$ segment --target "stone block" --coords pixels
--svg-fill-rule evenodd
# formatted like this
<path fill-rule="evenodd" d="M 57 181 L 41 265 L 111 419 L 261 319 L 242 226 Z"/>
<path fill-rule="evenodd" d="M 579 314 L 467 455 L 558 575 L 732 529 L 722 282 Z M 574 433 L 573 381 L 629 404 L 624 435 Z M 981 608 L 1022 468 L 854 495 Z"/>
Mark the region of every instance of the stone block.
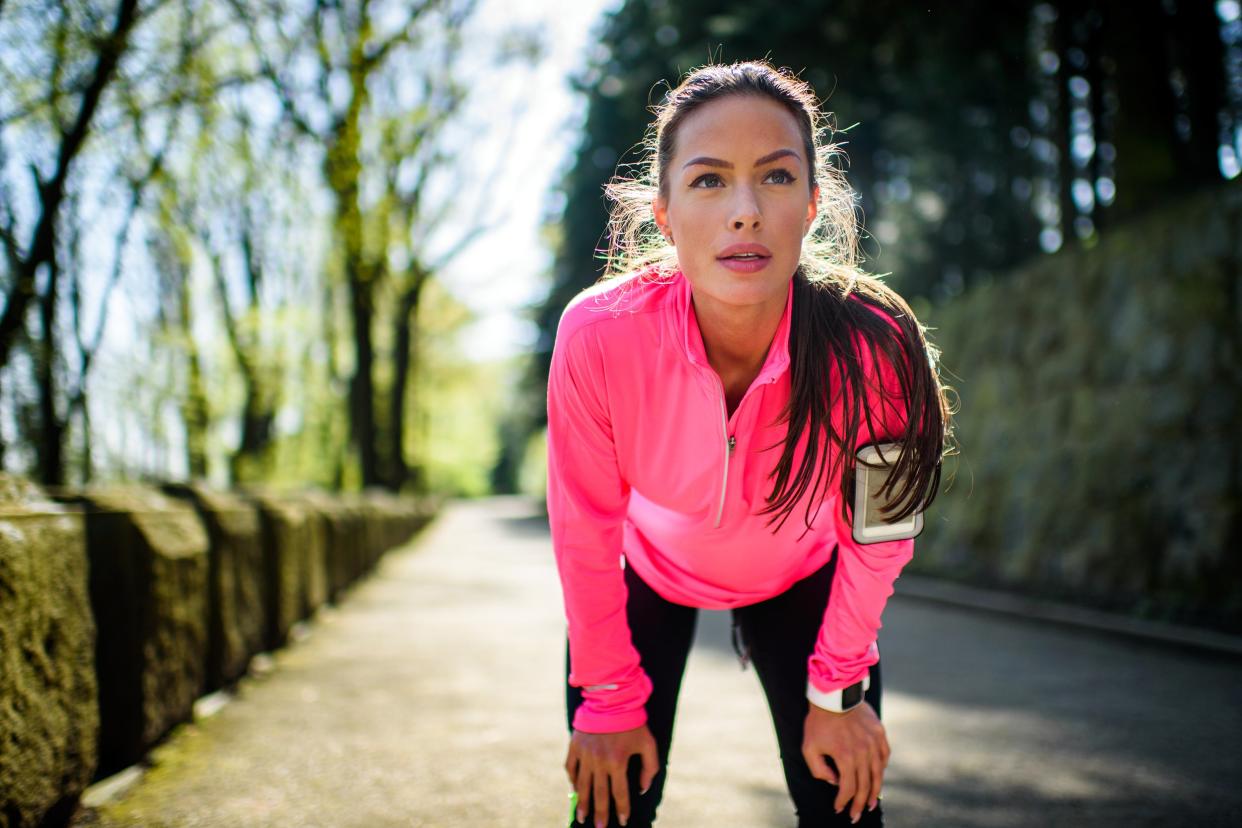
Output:
<path fill-rule="evenodd" d="M 62 499 L 84 505 L 90 573 L 90 601 L 98 628 L 96 658 L 99 669 L 100 736 L 98 776 L 107 776 L 136 762 L 176 724 L 192 719 L 192 704 L 204 691 L 207 638 L 208 536 L 193 507 L 149 487 L 134 484 L 88 488 Z"/>
<path fill-rule="evenodd" d="M 263 542 L 265 627 L 264 640 L 265 649 L 275 649 L 285 644 L 291 626 L 303 617 L 305 586 L 309 576 L 306 570 L 310 561 L 305 542 L 307 515 L 306 509 L 290 502 L 276 492 L 252 488 L 244 490 L 243 494 L 259 511 Z"/>
<path fill-rule="evenodd" d="M 337 603 L 341 600 L 343 592 L 353 578 L 352 551 L 355 547 L 356 539 L 352 534 L 355 527 L 348 514 L 351 508 L 337 497 L 327 492 L 316 490 L 308 490 L 295 496 L 309 509 L 310 520 L 318 523 L 323 547 L 324 592 L 325 600 Z"/>
<path fill-rule="evenodd" d="M 81 513 L 50 501 L 36 486 L 20 478 L 0 472 L 0 744 L 0 826 L 65 825 L 96 771 L 99 727 L 95 657 L 96 624 L 90 610 L 85 524 Z"/>
<path fill-rule="evenodd" d="M 235 494 L 212 489 L 202 483 L 176 483 L 163 486 L 166 493 L 190 502 L 196 509 L 210 539 L 208 562 L 208 636 L 205 690 L 210 692 L 232 683 L 245 673 L 251 657 L 264 648 L 265 617 L 263 600 L 264 564 L 261 523 L 256 506 Z"/>

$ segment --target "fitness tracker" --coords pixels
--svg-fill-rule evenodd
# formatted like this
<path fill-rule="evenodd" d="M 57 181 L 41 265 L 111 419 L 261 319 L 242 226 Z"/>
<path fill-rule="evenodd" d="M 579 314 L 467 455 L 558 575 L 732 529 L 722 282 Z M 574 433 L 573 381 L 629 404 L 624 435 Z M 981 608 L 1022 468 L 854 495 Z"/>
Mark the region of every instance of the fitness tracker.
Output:
<path fill-rule="evenodd" d="M 812 703 L 821 708 L 834 712 L 843 713 L 862 703 L 864 693 L 870 686 L 869 674 L 860 681 L 848 686 L 825 693 L 819 690 L 808 680 L 807 691 L 807 697 Z"/>
<path fill-rule="evenodd" d="M 914 538 L 922 531 L 924 522 L 922 511 L 916 511 L 900 521 L 888 521 L 880 511 L 889 502 L 880 493 L 900 455 L 901 444 L 889 442 L 869 445 L 859 449 L 856 455 L 854 489 L 853 538 L 859 545 Z M 899 490 L 901 485 L 895 484 L 894 491 Z"/>

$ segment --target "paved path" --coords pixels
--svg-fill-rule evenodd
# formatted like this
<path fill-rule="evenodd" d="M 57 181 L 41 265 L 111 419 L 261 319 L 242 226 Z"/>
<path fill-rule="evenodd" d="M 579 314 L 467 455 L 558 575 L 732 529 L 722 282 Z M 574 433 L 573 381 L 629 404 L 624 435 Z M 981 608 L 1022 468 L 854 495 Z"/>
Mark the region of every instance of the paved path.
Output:
<path fill-rule="evenodd" d="M 213 716 L 181 729 L 153 755 L 156 765 L 117 802 L 81 816 L 79 826 L 560 826 L 567 814 L 563 677 L 564 621 L 546 525 L 523 498 L 454 503 L 415 543 L 389 553 L 339 608 L 318 615 L 308 637 L 275 654 L 276 669 L 243 683 L 236 698 Z M 884 719 L 894 752 L 885 780 L 885 807 L 889 826 L 1004 828 L 1008 826 L 1202 826 L 1242 824 L 1242 661 L 1201 655 L 902 597 L 899 580 L 880 638 L 884 667 Z M 741 671 L 729 645 L 727 613 L 703 613 L 685 681 L 660 825 L 673 827 L 794 825 L 761 688 L 752 670 Z"/>

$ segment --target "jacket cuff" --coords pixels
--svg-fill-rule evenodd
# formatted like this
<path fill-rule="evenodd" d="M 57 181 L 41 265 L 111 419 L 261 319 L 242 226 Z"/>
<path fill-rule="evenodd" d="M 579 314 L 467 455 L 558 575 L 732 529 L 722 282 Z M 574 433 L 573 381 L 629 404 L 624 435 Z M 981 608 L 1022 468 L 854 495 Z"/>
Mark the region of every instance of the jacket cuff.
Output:
<path fill-rule="evenodd" d="M 630 712 L 601 714 L 590 711 L 587 704 L 583 703 L 578 708 L 575 713 L 572 725 L 574 729 L 586 733 L 614 733 L 634 729 L 647 723 L 647 715 L 643 705 Z"/>

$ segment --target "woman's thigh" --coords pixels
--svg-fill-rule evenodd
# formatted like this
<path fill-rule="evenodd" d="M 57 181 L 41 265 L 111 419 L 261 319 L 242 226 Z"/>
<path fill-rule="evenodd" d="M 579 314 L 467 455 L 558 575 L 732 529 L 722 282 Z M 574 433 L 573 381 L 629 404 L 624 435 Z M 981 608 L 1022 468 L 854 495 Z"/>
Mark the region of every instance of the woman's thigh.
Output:
<path fill-rule="evenodd" d="M 652 683 L 652 692 L 645 705 L 649 727 L 657 745 L 660 767 L 647 794 L 638 796 L 642 760 L 637 755 L 631 758 L 628 770 L 631 805 L 629 828 L 640 828 L 652 824 L 662 795 L 673 732 L 677 701 L 688 655 L 694 636 L 698 613 L 697 609 L 667 601 L 642 580 L 630 566 L 626 566 L 627 603 L 626 612 L 633 645 L 639 654 L 642 667 Z M 582 691 L 567 683 L 567 721 L 571 733 L 573 717 L 582 700 Z M 619 826 L 614 803 L 610 803 L 609 828 Z M 588 802 L 586 824 L 593 824 L 594 805 Z M 569 650 L 566 646 L 566 677 L 569 672 Z"/>
<path fill-rule="evenodd" d="M 839 815 L 832 809 L 839 787 L 812 776 L 801 751 L 804 722 L 809 709 L 806 696 L 807 662 L 815 645 L 829 597 L 835 565 L 834 559 L 816 572 L 791 586 L 789 590 L 764 602 L 734 609 L 733 616 L 765 692 L 775 728 L 785 777 L 801 826 L 850 826 L 848 805 Z M 880 715 L 881 685 L 880 667 L 878 662 L 870 669 L 870 686 L 863 697 Z M 857 826 L 883 826 L 881 803 L 874 811 L 864 810 Z"/>

